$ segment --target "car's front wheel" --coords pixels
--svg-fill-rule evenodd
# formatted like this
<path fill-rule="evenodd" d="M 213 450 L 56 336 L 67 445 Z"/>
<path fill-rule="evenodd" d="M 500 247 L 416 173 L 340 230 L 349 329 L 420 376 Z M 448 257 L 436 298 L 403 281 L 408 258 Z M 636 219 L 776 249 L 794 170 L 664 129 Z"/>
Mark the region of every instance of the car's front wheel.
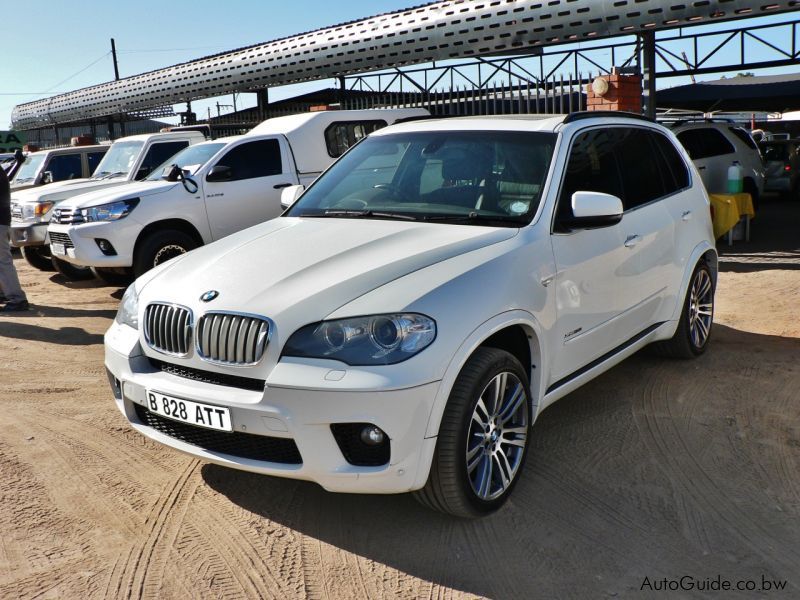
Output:
<path fill-rule="evenodd" d="M 184 254 L 198 246 L 192 237 L 182 231 L 174 230 L 160 230 L 148 234 L 140 243 L 135 254 L 133 264 L 133 272 L 137 278 L 151 269 L 175 257 Z"/>
<path fill-rule="evenodd" d="M 94 275 L 89 267 L 74 265 L 56 257 L 52 257 L 52 264 L 56 271 L 69 280 L 77 281 L 93 279 Z"/>
<path fill-rule="evenodd" d="M 39 270 L 44 271 L 53 271 L 54 269 L 50 252 L 49 246 L 45 245 L 40 246 L 22 246 L 21 251 L 22 255 L 29 264 Z"/>
<path fill-rule="evenodd" d="M 453 387 L 442 419 L 429 478 L 424 488 L 414 493 L 418 500 L 430 508 L 464 518 L 475 518 L 497 510 L 507 499 L 519 478 L 527 452 L 531 421 L 531 400 L 527 374 L 518 360 L 508 352 L 493 348 L 479 348 L 464 365 Z"/>

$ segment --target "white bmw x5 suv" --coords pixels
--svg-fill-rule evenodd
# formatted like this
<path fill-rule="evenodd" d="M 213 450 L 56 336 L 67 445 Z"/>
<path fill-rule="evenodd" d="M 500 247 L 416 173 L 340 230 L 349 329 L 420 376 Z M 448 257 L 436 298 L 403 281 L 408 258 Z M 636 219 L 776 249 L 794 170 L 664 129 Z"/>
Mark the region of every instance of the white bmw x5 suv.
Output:
<path fill-rule="evenodd" d="M 690 358 L 706 350 L 712 323 L 717 261 L 706 192 L 690 159 L 670 131 L 648 120 L 617 114 L 580 113 L 552 118 L 469 118 L 410 122 L 377 131 L 344 155 L 281 216 L 174 259 L 139 278 L 125 293 L 117 317 L 106 335 L 106 364 L 117 405 L 135 429 L 159 442 L 214 463 L 269 475 L 311 480 L 331 491 L 369 493 L 412 492 L 431 508 L 470 518 L 496 510 L 507 498 L 521 474 L 536 418 L 544 408 L 653 341 L 668 355 Z"/>

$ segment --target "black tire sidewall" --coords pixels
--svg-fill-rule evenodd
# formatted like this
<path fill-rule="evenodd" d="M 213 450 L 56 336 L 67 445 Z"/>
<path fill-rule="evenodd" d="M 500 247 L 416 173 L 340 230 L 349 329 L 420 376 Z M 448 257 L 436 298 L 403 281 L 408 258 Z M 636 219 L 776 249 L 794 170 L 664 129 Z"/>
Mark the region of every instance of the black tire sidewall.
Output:
<path fill-rule="evenodd" d="M 166 246 L 173 244 L 184 248 L 187 253 L 198 246 L 193 238 L 184 232 L 176 230 L 163 230 L 151 233 L 142 241 L 136 252 L 133 263 L 134 276 L 138 277 L 156 266 L 154 262 L 158 252 Z"/>
<path fill-rule="evenodd" d="M 689 349 L 693 355 L 698 356 L 702 355 L 707 349 L 713 327 L 713 320 L 715 304 L 714 298 L 716 290 L 713 277 L 710 269 L 704 261 L 700 261 L 697 265 L 692 274 L 686 294 L 683 311 L 681 317 L 681 326 Z M 705 271 L 708 275 L 711 282 L 712 290 L 712 317 L 708 335 L 705 341 L 701 347 L 697 347 L 692 340 L 691 335 L 691 329 L 689 321 L 690 317 L 690 310 L 691 294 L 694 283 L 697 276 L 700 271 Z"/>
<path fill-rule="evenodd" d="M 22 255 L 28 264 L 37 269 L 43 271 L 53 271 L 55 268 L 52 261 L 52 257 L 49 251 L 49 247 L 45 245 L 40 246 L 24 246 L 20 249 Z"/>

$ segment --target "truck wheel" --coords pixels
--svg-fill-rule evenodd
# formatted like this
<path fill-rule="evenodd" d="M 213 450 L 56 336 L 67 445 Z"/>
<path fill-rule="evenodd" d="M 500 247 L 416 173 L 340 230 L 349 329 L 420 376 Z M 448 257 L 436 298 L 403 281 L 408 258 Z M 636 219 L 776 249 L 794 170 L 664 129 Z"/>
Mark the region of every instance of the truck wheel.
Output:
<path fill-rule="evenodd" d="M 49 248 L 46 244 L 41 246 L 25 246 L 21 248 L 22 255 L 29 264 L 35 268 L 42 271 L 53 271 L 54 269 Z"/>
<path fill-rule="evenodd" d="M 91 269 L 95 277 L 108 284 L 114 286 L 126 286 L 131 283 L 134 278 L 132 270 L 128 268 L 91 267 Z"/>
<path fill-rule="evenodd" d="M 711 271 L 705 262 L 701 260 L 696 267 L 691 278 L 677 329 L 671 339 L 654 343 L 652 347 L 656 353 L 665 357 L 687 359 L 694 358 L 705 352 L 711 332 L 713 320 L 714 296 L 714 286 Z"/>
<path fill-rule="evenodd" d="M 430 474 L 426 486 L 413 494 L 419 501 L 430 508 L 462 518 L 476 518 L 496 510 L 506 501 L 518 479 L 526 458 L 531 420 L 531 405 L 528 378 L 520 362 L 508 352 L 493 348 L 479 348 L 469 359 L 460 372 L 451 392 L 443 415 Z"/>
<path fill-rule="evenodd" d="M 73 281 L 88 280 L 95 278 L 90 268 L 71 264 L 56 257 L 52 257 L 51 262 L 55 270 L 66 278 Z"/>
<path fill-rule="evenodd" d="M 170 259 L 185 253 L 197 247 L 195 240 L 187 234 L 178 230 L 162 230 L 151 233 L 141 241 L 134 257 L 133 270 L 137 278 L 152 268 Z"/>

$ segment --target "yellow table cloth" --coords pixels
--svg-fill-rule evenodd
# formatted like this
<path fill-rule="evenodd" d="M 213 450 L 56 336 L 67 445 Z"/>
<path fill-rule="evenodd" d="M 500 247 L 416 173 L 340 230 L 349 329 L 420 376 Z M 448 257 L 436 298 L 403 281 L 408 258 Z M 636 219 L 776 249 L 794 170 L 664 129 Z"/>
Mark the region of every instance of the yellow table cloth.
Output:
<path fill-rule="evenodd" d="M 740 193 L 736 194 L 708 194 L 713 208 L 713 227 L 714 235 L 716 239 L 720 238 L 733 228 L 739 221 L 742 216 L 754 217 L 755 213 L 750 194 L 746 193 Z"/>

